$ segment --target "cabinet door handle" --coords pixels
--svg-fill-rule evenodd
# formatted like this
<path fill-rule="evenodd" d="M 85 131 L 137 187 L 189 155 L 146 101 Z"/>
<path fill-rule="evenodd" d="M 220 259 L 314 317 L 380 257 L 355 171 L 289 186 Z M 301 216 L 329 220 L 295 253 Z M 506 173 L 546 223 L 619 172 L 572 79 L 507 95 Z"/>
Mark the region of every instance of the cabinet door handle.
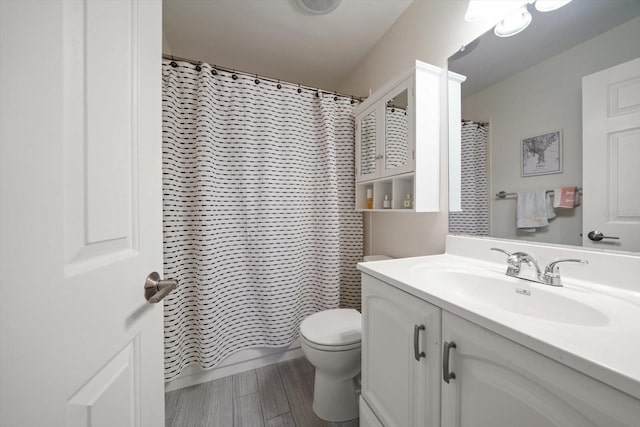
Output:
<path fill-rule="evenodd" d="M 452 348 L 456 349 L 456 343 L 452 341 L 453 342 L 444 342 L 443 351 L 443 380 L 448 384 L 451 379 L 455 379 L 456 377 L 455 373 L 449 371 L 449 367 L 450 349 Z"/>
<path fill-rule="evenodd" d="M 414 328 L 414 356 L 417 361 L 420 361 L 420 358 L 425 357 L 427 357 L 426 356 L 425 352 L 420 352 L 419 347 L 419 332 L 426 329 L 425 325 L 415 325 Z"/>

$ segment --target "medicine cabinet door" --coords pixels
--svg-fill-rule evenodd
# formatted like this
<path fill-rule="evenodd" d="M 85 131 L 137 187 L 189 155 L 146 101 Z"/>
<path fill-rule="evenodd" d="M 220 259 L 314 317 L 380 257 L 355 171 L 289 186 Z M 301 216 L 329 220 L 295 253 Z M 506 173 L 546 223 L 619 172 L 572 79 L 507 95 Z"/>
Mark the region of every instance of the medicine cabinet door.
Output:
<path fill-rule="evenodd" d="M 382 155 L 378 149 L 378 140 L 381 136 L 379 130 L 377 116 L 378 113 L 375 105 L 358 115 L 356 122 L 356 179 L 358 182 L 372 179 L 378 177 L 378 165 Z"/>
<path fill-rule="evenodd" d="M 411 101 L 409 83 L 409 79 L 393 89 L 384 99 L 384 138 L 381 176 L 388 176 L 414 171 L 414 153 L 411 141 L 413 140 L 411 136 L 412 122 L 411 117 Z"/>

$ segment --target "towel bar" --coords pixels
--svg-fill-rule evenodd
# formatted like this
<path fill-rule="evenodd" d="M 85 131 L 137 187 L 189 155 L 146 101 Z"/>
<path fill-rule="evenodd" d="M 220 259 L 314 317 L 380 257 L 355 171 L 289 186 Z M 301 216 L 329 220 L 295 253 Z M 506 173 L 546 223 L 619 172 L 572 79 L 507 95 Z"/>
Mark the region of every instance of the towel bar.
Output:
<path fill-rule="evenodd" d="M 517 193 L 515 192 L 509 192 L 501 191 L 495 194 L 496 198 L 500 199 L 511 198 L 517 198 Z M 546 190 L 546 193 L 548 193 L 552 196 L 553 196 L 554 190 Z M 582 188 L 577 188 L 577 190 L 581 195 L 582 193 Z"/>

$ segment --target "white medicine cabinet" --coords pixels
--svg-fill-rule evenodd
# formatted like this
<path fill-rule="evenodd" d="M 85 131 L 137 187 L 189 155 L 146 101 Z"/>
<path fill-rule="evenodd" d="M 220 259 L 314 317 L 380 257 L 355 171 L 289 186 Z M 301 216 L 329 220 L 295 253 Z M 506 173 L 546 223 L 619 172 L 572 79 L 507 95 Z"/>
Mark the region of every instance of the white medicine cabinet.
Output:
<path fill-rule="evenodd" d="M 356 121 L 356 211 L 376 211 L 439 212 L 440 162 L 440 77 L 443 71 L 438 67 L 417 61 L 412 69 L 388 83 L 357 107 L 354 113 Z"/>

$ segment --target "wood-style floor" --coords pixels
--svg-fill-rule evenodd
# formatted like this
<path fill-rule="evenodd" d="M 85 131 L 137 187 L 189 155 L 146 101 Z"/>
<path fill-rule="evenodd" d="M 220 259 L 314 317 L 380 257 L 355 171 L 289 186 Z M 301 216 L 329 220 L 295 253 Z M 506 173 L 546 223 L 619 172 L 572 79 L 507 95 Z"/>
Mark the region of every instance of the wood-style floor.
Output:
<path fill-rule="evenodd" d="M 314 377 L 314 367 L 303 357 L 227 377 L 206 383 L 166 393 L 166 427 L 337 427 L 359 427 L 358 419 L 341 423 L 325 422 L 316 416 L 312 408 Z"/>

